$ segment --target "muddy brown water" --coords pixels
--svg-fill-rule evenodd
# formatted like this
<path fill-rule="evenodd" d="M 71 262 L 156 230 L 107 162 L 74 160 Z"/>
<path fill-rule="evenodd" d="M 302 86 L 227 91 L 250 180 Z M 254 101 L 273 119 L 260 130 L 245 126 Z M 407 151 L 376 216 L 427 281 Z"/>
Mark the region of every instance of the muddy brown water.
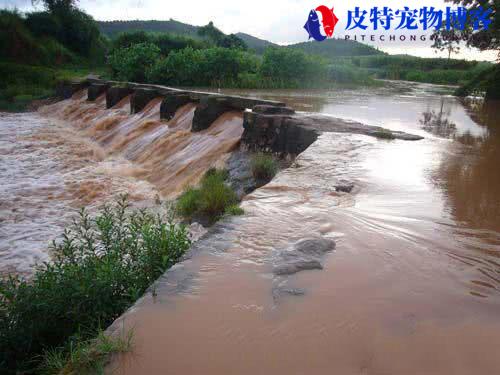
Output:
<path fill-rule="evenodd" d="M 204 241 L 207 248 L 181 267 L 190 278 L 188 285 L 173 292 L 171 288 L 182 281 L 167 278 L 156 297 L 148 296 L 124 319 L 124 327 L 134 329 L 135 350 L 114 360 L 110 368 L 120 374 L 490 374 L 500 372 L 500 358 L 495 344 L 500 338 L 500 174 L 498 168 L 500 144 L 498 106 L 464 105 L 446 94 L 446 89 L 427 85 L 395 84 L 388 88 L 353 92 L 275 92 L 271 95 L 260 92 L 237 92 L 243 94 L 285 100 L 297 109 L 316 111 L 426 136 L 421 142 L 382 141 L 363 136 L 326 133 L 298 158 L 295 167 L 281 172 L 273 182 L 248 196 L 243 204 L 246 214 L 221 226 L 215 236 Z M 286 277 L 272 275 L 274 252 L 299 239 L 320 235 L 337 240 L 336 250 L 326 256 L 323 270 L 305 271 Z M 337 193 L 334 188 L 338 181 L 355 183 L 353 194 Z M 303 296 L 276 295 L 273 291 L 283 287 L 305 291 Z"/>
<path fill-rule="evenodd" d="M 50 259 L 47 248 L 53 239 L 58 238 L 80 207 L 85 206 L 93 213 L 98 207 L 117 199 L 120 194 L 128 194 L 130 203 L 139 207 L 157 206 L 157 201 L 172 199 L 188 185 L 196 184 L 207 169 L 222 164 L 238 144 L 243 131 L 241 112 L 227 112 L 215 121 L 209 129 L 194 134 L 190 130 L 195 107 L 192 103 L 181 107 L 170 121 L 160 121 L 161 98 L 153 99 L 141 113 L 130 115 L 130 97 L 125 98 L 111 109 L 106 109 L 104 94 L 94 102 L 88 102 L 85 89 L 67 100 L 43 107 L 36 113 L 14 114 L 0 114 L 0 175 L 3 183 L 0 189 L 0 274 L 19 273 L 29 276 L 35 264 Z"/>
<path fill-rule="evenodd" d="M 238 91 L 239 94 L 278 99 L 304 111 L 315 111 L 426 136 L 419 142 L 377 140 L 368 136 L 326 133 L 297 159 L 293 167 L 280 172 L 271 183 L 247 196 L 242 205 L 247 214 L 221 222 L 212 234 L 198 242 L 199 252 L 176 269 L 177 277 L 166 278 L 158 287 L 156 296 L 148 295 L 123 318 L 123 329 L 134 330 L 134 351 L 115 358 L 107 370 L 117 374 L 471 374 L 499 374 L 500 358 L 496 343 L 500 341 L 500 125 L 499 103 L 461 102 L 448 95 L 449 90 L 438 86 L 391 82 L 384 88 L 349 91 Z M 303 238 L 313 236 L 332 238 L 338 243 L 335 250 L 325 255 L 322 270 L 305 271 L 289 276 L 274 276 L 272 270 L 278 251 Z M 134 167 L 145 168 L 132 141 L 109 154 L 126 158 Z M 158 189 L 153 172 L 133 176 L 137 183 L 147 183 L 152 195 Z M 336 191 L 335 184 L 354 183 L 354 189 L 350 194 Z M 289 289 L 304 292 L 300 296 L 275 292 Z M 115 141 L 101 141 L 101 151 L 109 144 L 120 145 Z M 60 104 L 63 113 L 69 106 Z"/>

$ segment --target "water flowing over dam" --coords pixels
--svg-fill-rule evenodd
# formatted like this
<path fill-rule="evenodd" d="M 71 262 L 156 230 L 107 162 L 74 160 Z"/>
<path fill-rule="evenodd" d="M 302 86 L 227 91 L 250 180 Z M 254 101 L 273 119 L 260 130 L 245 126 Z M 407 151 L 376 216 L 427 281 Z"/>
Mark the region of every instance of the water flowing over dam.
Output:
<path fill-rule="evenodd" d="M 382 88 L 352 91 L 228 91 L 219 96 L 165 91 L 152 87 L 112 88 L 106 83 L 96 82 L 88 88 L 74 87 L 64 94 L 68 99 L 41 108 L 38 113 L 1 115 L 0 149 L 3 184 L 1 190 L 0 270 L 28 272 L 34 262 L 47 259 L 46 244 L 57 236 L 72 215 L 68 210 L 85 204 L 95 208 L 120 193 L 128 193 L 135 205 L 151 205 L 157 198 L 174 199 L 186 186 L 195 184 L 211 166 L 225 166 L 241 150 L 264 150 L 295 159 L 289 168 L 280 171 L 270 183 L 243 197 L 244 216 L 222 219 L 192 246 L 187 260 L 171 268 L 139 302 L 112 325 L 110 332 L 134 329 L 134 351 L 114 358 L 108 370 L 123 374 L 494 374 L 500 367 L 495 342 L 500 340 L 500 173 L 500 119 L 498 106 L 459 102 L 437 86 L 393 82 Z M 289 259 L 298 260 L 312 269 L 290 269 Z"/>

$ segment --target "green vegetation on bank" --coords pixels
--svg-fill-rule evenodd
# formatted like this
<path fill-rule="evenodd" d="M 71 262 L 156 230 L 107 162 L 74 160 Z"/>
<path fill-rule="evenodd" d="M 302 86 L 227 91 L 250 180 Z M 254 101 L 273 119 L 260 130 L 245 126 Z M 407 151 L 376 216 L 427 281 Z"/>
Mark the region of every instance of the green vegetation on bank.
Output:
<path fill-rule="evenodd" d="M 271 155 L 262 153 L 258 153 L 252 157 L 251 165 L 252 173 L 256 181 L 258 181 L 260 184 L 269 182 L 276 174 L 279 168 L 278 163 L 275 158 Z"/>
<path fill-rule="evenodd" d="M 174 223 L 174 218 L 170 213 L 165 217 L 147 210 L 132 210 L 124 196 L 113 206 L 104 206 L 93 219 L 84 209 L 70 228 L 64 232 L 62 239 L 51 247 L 52 262 L 40 265 L 30 280 L 15 276 L 0 281 L 0 366 L 9 374 L 25 372 L 31 373 L 41 366 L 54 361 L 55 352 L 59 358 L 71 359 L 75 349 L 96 336 L 100 330 L 104 329 L 134 303 L 163 272 L 177 262 L 191 244 L 185 228 Z"/>
<path fill-rule="evenodd" d="M 190 220 L 196 216 L 207 219 L 211 223 L 216 221 L 225 214 L 230 215 L 240 215 L 244 212 L 238 206 L 238 198 L 236 194 L 225 182 L 228 177 L 228 171 L 211 168 L 203 177 L 198 188 L 188 187 L 178 199 L 176 207 L 178 213 L 185 218 Z"/>
<path fill-rule="evenodd" d="M 174 86 L 200 86 L 250 88 L 329 88 L 339 84 L 373 84 L 373 79 L 366 73 L 345 64 L 334 65 L 328 64 L 327 60 L 293 49 L 279 47 L 267 48 L 262 57 L 258 56 L 242 48 L 226 48 L 210 44 L 203 48 L 194 40 L 169 37 L 178 43 L 169 43 L 169 48 L 160 48 L 158 35 L 140 32 L 121 34 L 113 43 L 112 51 L 108 60 L 113 77 L 120 80 L 152 83 Z"/>
<path fill-rule="evenodd" d="M 14 75 L 5 75 L 0 82 L 0 110 L 22 110 L 32 99 L 42 99 L 53 95 L 55 81 L 62 76 L 69 78 L 83 76 L 91 72 L 119 80 L 180 86 L 243 88 L 332 88 L 340 86 L 363 86 L 381 84 L 374 79 L 390 79 L 443 84 L 464 85 L 457 93 L 478 92 L 490 92 L 489 97 L 499 97 L 490 93 L 498 91 L 493 81 L 495 71 L 489 63 L 449 59 L 421 58 L 403 55 L 388 55 L 372 47 L 351 40 L 329 39 L 321 43 L 308 42 L 282 46 L 242 33 L 226 35 L 211 22 L 204 26 L 194 26 L 175 21 L 125 21 L 97 22 L 76 7 L 74 0 L 41 0 L 45 5 L 44 11 L 21 14 L 15 11 L 0 10 L 0 62 L 7 72 L 22 66 Z M 466 34 L 464 40 L 483 49 L 496 43 L 476 43 L 475 39 Z M 485 36 L 494 37 L 499 30 L 495 25 Z M 43 76 L 31 80 L 38 72 Z M 448 46 L 449 42 L 445 41 L 439 45 Z"/>
<path fill-rule="evenodd" d="M 340 85 L 375 85 L 374 78 L 402 80 L 440 84 L 464 84 L 481 72 L 491 67 L 490 63 L 460 60 L 435 58 L 421 58 L 404 55 L 387 55 L 371 47 L 350 41 L 338 40 L 330 40 L 323 43 L 305 43 L 284 47 L 267 47 L 261 56 L 255 54 L 236 43 L 237 48 L 224 48 L 220 42 L 222 36 L 212 24 L 207 28 L 217 36 L 206 42 L 202 42 L 198 39 L 141 32 L 133 32 L 121 34 L 113 42 L 109 61 L 114 77 L 123 80 L 137 80 L 144 82 L 178 86 L 201 86 L 247 88 L 330 88 Z M 129 55 L 134 60 L 140 47 L 143 51 L 143 56 L 148 59 L 148 63 L 142 64 L 130 62 Z M 130 64 L 135 64 L 140 71 L 124 76 L 123 71 L 132 71 Z M 150 46 L 147 51 L 138 44 Z M 324 49 L 328 43 L 331 49 Z M 163 38 L 164 44 L 158 41 Z"/>
<path fill-rule="evenodd" d="M 453 85 L 462 84 L 473 78 L 478 73 L 491 67 L 493 65 L 488 63 L 473 61 L 439 58 L 422 58 L 406 55 L 376 55 L 372 56 L 361 56 L 344 58 L 339 61 L 352 66 L 358 69 L 377 78 L 383 79 L 402 80 L 440 84 L 449 84 Z"/>
<path fill-rule="evenodd" d="M 55 375 L 87 375 L 104 374 L 105 367 L 112 355 L 116 354 L 125 353 L 131 350 L 132 346 L 133 331 L 129 331 L 123 336 L 113 336 L 100 332 L 95 339 L 88 340 L 76 341 L 74 346 L 68 351 L 63 348 L 58 348 L 47 351 L 39 368 L 40 374 Z"/>
<path fill-rule="evenodd" d="M 28 104 L 35 100 L 47 99 L 55 95 L 55 89 L 57 81 L 79 79 L 84 77 L 91 71 L 95 73 L 105 75 L 107 71 L 104 66 L 100 68 L 69 64 L 57 67 L 31 65 L 8 62 L 0 62 L 0 70 L 4 76 L 0 83 L 0 110 L 11 111 L 20 111 L 25 109 Z"/>
<path fill-rule="evenodd" d="M 461 86 L 455 91 L 455 95 L 462 97 L 473 95 L 479 96 L 484 94 L 487 99 L 498 100 L 500 99 L 500 66 L 497 64 L 479 72 L 467 82 Z"/>
<path fill-rule="evenodd" d="M 0 110 L 21 110 L 33 100 L 42 99 L 53 96 L 56 80 L 86 76 L 91 71 L 104 70 L 105 54 L 107 41 L 102 36 L 92 18 L 66 1 L 58 1 L 46 1 L 46 11 L 21 14 L 16 11 L 0 10 L 0 64 L 2 75 L 0 82 Z"/>

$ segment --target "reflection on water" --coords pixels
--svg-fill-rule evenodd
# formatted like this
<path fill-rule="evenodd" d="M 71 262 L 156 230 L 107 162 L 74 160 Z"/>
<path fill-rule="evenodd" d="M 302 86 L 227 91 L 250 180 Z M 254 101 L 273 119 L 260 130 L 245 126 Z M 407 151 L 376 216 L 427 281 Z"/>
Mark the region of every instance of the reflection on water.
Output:
<path fill-rule="evenodd" d="M 380 87 L 346 90 L 223 90 L 223 93 L 235 93 L 243 95 L 283 101 L 297 110 L 309 112 L 319 112 L 338 117 L 350 119 L 371 125 L 380 126 L 394 130 L 409 131 L 427 137 L 429 133 L 421 129 L 421 121 L 424 113 L 433 111 L 438 115 L 441 111 L 446 119 L 457 126 L 456 133 L 460 135 L 469 133 L 476 138 L 484 135 L 485 129 L 470 118 L 461 104 L 451 94 L 454 89 L 444 86 L 440 86 L 410 82 L 392 81 Z"/>
<path fill-rule="evenodd" d="M 466 266 L 479 272 L 480 277 L 475 275 L 471 276 L 471 283 L 475 286 L 471 292 L 475 295 L 483 297 L 489 295 L 488 290 L 500 290 L 500 175 L 498 167 L 500 158 L 500 109 L 498 103 L 466 102 L 465 105 L 471 117 L 488 130 L 484 137 L 473 137 L 468 134 L 455 138 L 459 141 L 450 145 L 439 167 L 435 173 L 435 181 L 444 193 L 446 207 L 457 223 L 456 235 L 462 239 L 463 246 L 455 248 L 451 253 L 454 258 L 458 259 Z"/>
<path fill-rule="evenodd" d="M 422 113 L 422 118 L 420 121 L 423 129 L 428 132 L 440 137 L 449 138 L 453 136 L 456 132 L 456 124 L 450 121 L 449 117 L 451 113 L 451 109 L 444 110 L 444 97 L 441 100 L 441 105 L 439 111 L 431 110 Z"/>
<path fill-rule="evenodd" d="M 500 306 L 500 235 L 498 203 L 500 195 L 499 174 L 493 164 L 498 158 L 498 118 L 492 113 L 485 115 L 469 115 L 469 109 L 428 85 L 397 86 L 393 88 L 374 89 L 371 95 L 347 93 L 294 92 L 289 98 L 284 92 L 268 94 L 292 103 L 315 103 L 324 113 L 426 135 L 421 142 L 385 141 L 358 135 L 326 133 L 298 158 L 293 167 L 281 172 L 274 181 L 248 196 L 243 205 L 247 215 L 226 221 L 218 227 L 216 233 L 198 244 L 205 251 L 178 270 L 177 278 L 171 278 L 161 285 L 154 300 L 148 295 L 123 323 L 134 328 L 137 349 L 112 364 L 119 374 L 166 373 L 218 374 L 225 373 L 250 374 L 483 374 L 498 373 L 500 365 L 496 347 L 490 343 L 500 340 L 498 313 Z M 327 255 L 323 271 L 306 271 L 287 277 L 272 275 L 273 254 L 299 239 L 314 235 L 322 235 L 337 240 L 337 250 Z M 436 125 L 455 124 L 455 132 L 438 132 L 438 138 L 421 127 L 420 119 L 427 117 Z M 306 295 L 275 298 L 275 288 L 301 289 Z M 341 181 L 354 182 L 354 194 L 336 193 L 334 186 Z M 187 278 L 190 286 L 181 293 L 171 293 L 184 283 Z"/>
<path fill-rule="evenodd" d="M 445 158 L 441 164 L 436 176 L 448 199 L 450 208 L 457 221 L 469 227 L 478 228 L 500 232 L 500 172 L 499 168 L 500 154 L 500 107 L 498 102 L 491 102 L 479 105 L 467 104 L 467 108 L 472 117 L 485 127 L 487 134 L 482 137 L 472 137 L 467 134 L 456 138 L 458 142 L 450 146 Z"/>

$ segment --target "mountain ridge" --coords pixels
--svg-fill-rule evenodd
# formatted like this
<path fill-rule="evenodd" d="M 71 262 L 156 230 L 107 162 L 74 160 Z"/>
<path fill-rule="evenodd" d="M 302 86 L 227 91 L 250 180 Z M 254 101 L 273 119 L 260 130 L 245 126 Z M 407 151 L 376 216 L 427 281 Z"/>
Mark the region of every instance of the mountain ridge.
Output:
<path fill-rule="evenodd" d="M 155 20 L 105 21 L 97 21 L 99 27 L 102 33 L 112 38 L 123 32 L 132 31 L 162 32 L 191 37 L 197 39 L 201 39 L 197 32 L 200 27 L 171 19 L 164 21 Z M 337 57 L 375 55 L 384 53 L 368 45 L 359 42 L 341 39 L 328 39 L 320 43 L 311 41 L 292 44 L 282 47 L 289 48 L 299 49 L 305 52 L 322 56 L 329 59 Z M 270 41 L 256 37 L 246 33 L 240 32 L 234 34 L 244 41 L 249 48 L 261 55 L 267 47 L 279 47 L 279 45 Z"/>

